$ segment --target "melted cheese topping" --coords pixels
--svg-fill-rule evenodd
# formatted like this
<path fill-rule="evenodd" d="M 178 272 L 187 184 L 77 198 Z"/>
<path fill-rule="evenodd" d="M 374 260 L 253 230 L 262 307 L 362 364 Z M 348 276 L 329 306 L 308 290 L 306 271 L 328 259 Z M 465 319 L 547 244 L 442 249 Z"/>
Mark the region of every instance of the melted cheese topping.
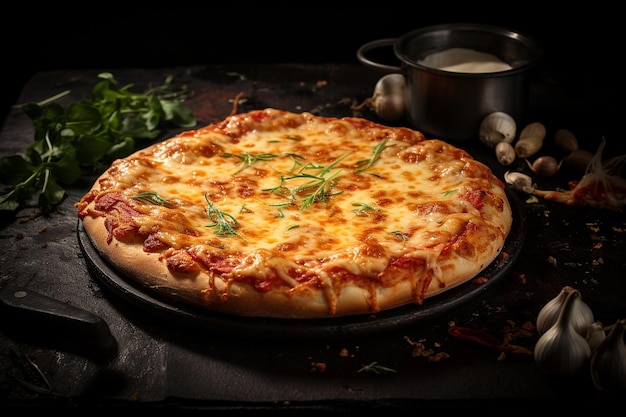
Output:
<path fill-rule="evenodd" d="M 235 279 L 263 280 L 278 277 L 293 289 L 303 282 L 302 276 L 315 277 L 322 287 L 334 289 L 343 284 L 332 278 L 337 270 L 356 279 L 378 280 L 394 258 L 411 258 L 423 261 L 424 273 L 440 280 L 442 271 L 438 262 L 456 238 L 464 233 L 470 223 L 490 230 L 484 235 L 503 239 L 510 226 L 503 215 L 502 185 L 487 168 L 464 152 L 442 141 L 425 139 L 421 133 L 406 128 L 389 128 L 356 118 L 335 119 L 268 109 L 230 117 L 223 122 L 184 133 L 114 163 L 100 183 L 100 194 L 115 190 L 128 197 L 152 191 L 169 202 L 163 206 L 136 199 L 128 199 L 134 210 L 145 215 L 133 216 L 132 221 L 140 230 L 175 250 L 183 249 L 200 258 L 215 252 L 228 266 L 221 275 Z"/>

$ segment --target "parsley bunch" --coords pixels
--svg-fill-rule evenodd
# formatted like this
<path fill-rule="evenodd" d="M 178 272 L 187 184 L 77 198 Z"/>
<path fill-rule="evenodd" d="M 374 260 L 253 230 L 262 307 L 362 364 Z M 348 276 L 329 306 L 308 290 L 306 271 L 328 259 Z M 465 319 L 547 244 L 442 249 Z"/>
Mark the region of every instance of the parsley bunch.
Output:
<path fill-rule="evenodd" d="M 186 87 L 174 88 L 171 76 L 166 79 L 164 84 L 140 93 L 131 91 L 133 84 L 119 86 L 112 73 L 102 73 L 97 76 L 101 79 L 93 88 L 91 97 L 71 104 L 65 109 L 54 101 L 70 92 L 62 93 L 43 102 L 18 105 L 34 123 L 34 142 L 26 150 L 24 156 L 16 155 L 0 158 L 0 182 L 6 186 L 0 195 L 0 210 L 13 211 L 33 197 L 38 197 L 39 208 L 46 214 L 66 196 L 63 187 L 76 182 L 85 171 L 91 170 L 106 162 L 129 155 L 141 145 L 138 141 L 156 139 L 161 132 L 160 128 L 168 124 L 189 129 L 197 124 L 192 111 L 182 104 L 187 95 Z"/>

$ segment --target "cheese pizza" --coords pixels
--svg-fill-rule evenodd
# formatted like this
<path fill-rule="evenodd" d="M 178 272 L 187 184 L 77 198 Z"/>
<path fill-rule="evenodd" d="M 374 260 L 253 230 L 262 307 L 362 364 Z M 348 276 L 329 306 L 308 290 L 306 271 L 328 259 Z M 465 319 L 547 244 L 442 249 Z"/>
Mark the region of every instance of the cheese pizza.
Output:
<path fill-rule="evenodd" d="M 231 115 L 224 120 L 182 133 L 115 161 L 99 178 L 76 205 L 84 229 L 98 254 L 126 279 L 170 302 L 238 316 L 285 318 L 316 318 L 371 314 L 413 303 L 419 309 L 425 299 L 472 280 L 499 255 L 512 226 L 512 212 L 503 184 L 486 165 L 472 158 L 467 152 L 438 139 L 426 139 L 421 132 L 403 127 L 391 127 L 356 117 L 334 118 L 269 109 Z"/>

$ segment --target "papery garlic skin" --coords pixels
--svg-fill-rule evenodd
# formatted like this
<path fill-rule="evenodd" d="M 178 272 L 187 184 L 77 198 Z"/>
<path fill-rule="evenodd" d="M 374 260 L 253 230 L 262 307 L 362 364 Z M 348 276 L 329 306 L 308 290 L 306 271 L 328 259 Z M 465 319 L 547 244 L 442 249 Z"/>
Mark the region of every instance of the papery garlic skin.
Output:
<path fill-rule="evenodd" d="M 502 112 L 495 112 L 489 114 L 483 118 L 479 127 L 479 138 L 483 144 L 492 149 L 500 142 L 512 143 L 515 137 L 517 126 L 513 117 L 506 113 Z"/>
<path fill-rule="evenodd" d="M 611 329 L 606 337 L 593 351 L 590 360 L 590 374 L 595 388 L 601 391 L 619 393 L 617 392 L 626 393 L 626 345 L 624 341 L 624 335 L 626 328 L 626 319 L 622 319 L 617 321 Z"/>
<path fill-rule="evenodd" d="M 575 306 L 575 301 L 580 298 L 580 294 L 577 290 L 568 293 L 555 323 L 541 335 L 535 346 L 533 355 L 537 366 L 542 370 L 548 373 L 558 375 L 566 375 L 570 376 L 578 374 L 587 367 L 591 351 L 590 347 L 585 338 L 578 333 L 575 328 L 570 317 Z"/>
<path fill-rule="evenodd" d="M 512 171 L 507 171 L 504 175 L 504 179 L 506 183 L 513 186 L 516 190 L 525 192 L 531 195 L 535 190 L 535 186 L 532 181 L 532 178 L 524 173 Z"/>
<path fill-rule="evenodd" d="M 375 86 L 371 102 L 371 107 L 376 114 L 382 119 L 386 121 L 398 121 L 404 116 L 406 111 L 405 86 L 405 80 L 403 75 L 398 73 L 391 73 L 380 78 Z"/>
<path fill-rule="evenodd" d="M 591 309 L 582 299 L 579 291 L 570 286 L 564 286 L 556 297 L 547 302 L 542 308 L 539 313 L 536 320 L 536 329 L 538 334 L 541 335 L 547 331 L 557 320 L 565 302 L 571 293 L 578 293 L 576 299 L 572 301 L 573 306 L 572 311 L 568 317 L 577 333 L 583 337 L 587 336 L 588 330 L 594 321 L 594 316 Z"/>
<path fill-rule="evenodd" d="M 516 154 L 513 146 L 511 143 L 504 141 L 498 143 L 495 147 L 495 153 L 499 163 L 504 166 L 508 166 L 514 162 L 516 158 Z"/>
<path fill-rule="evenodd" d="M 546 128 L 541 122 L 534 122 L 529 124 L 521 131 L 520 136 L 515 145 L 515 150 L 518 157 L 524 159 L 536 154 L 541 148 L 546 134 Z"/>
<path fill-rule="evenodd" d="M 557 161 L 555 157 L 549 156 L 541 156 L 532 163 L 526 159 L 526 161 L 530 169 L 536 174 L 540 176 L 551 176 L 557 173 L 562 164 L 562 161 Z"/>
<path fill-rule="evenodd" d="M 585 337 L 592 351 L 603 341 L 606 337 L 604 326 L 601 322 L 597 321 L 591 324 L 587 330 L 587 333 Z"/>

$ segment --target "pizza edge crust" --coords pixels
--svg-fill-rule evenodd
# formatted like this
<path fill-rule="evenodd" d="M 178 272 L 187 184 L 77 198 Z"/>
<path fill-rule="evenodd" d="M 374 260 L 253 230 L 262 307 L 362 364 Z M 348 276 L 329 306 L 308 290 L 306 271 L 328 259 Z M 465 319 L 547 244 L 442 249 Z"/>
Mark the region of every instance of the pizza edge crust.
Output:
<path fill-rule="evenodd" d="M 336 296 L 336 311 L 331 315 L 327 295 L 323 290 L 311 288 L 289 295 L 284 292 L 261 292 L 246 283 L 233 283 L 227 288 L 224 280 L 217 275 L 211 276 L 203 271 L 192 274 L 173 274 L 160 258 L 162 254 L 145 252 L 141 244 L 132 244 L 121 242 L 114 238 L 107 244 L 108 232 L 104 225 L 104 218 L 87 216 L 82 220 L 84 229 L 95 250 L 122 279 L 131 281 L 155 296 L 165 299 L 169 302 L 210 311 L 250 317 L 299 318 L 321 318 L 376 313 L 372 310 L 371 295 L 367 289 L 354 285 L 344 286 Z M 454 256 L 439 265 L 444 271 L 445 283 L 433 278 L 424 294 L 424 300 L 466 283 L 474 278 L 498 257 L 506 240 L 502 237 L 491 240 L 478 255 L 480 262 Z M 395 286 L 375 288 L 377 310 L 382 311 L 414 303 L 411 280 L 405 279 Z M 227 298 L 221 302 L 220 295 L 227 289 Z M 452 271 L 445 271 L 452 265 Z"/>

